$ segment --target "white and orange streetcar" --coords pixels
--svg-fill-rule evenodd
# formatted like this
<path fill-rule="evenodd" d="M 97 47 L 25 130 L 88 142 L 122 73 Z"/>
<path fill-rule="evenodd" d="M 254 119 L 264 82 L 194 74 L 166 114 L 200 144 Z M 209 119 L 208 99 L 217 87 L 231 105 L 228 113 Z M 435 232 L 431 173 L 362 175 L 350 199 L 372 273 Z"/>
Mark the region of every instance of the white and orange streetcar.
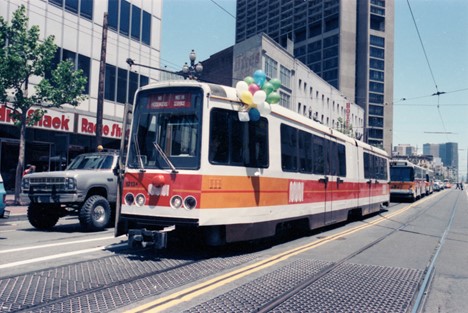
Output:
<path fill-rule="evenodd" d="M 392 201 L 408 200 L 412 202 L 425 196 L 433 193 L 433 171 L 431 170 L 415 164 L 407 160 L 392 160 L 390 163 L 390 192 Z"/>
<path fill-rule="evenodd" d="M 219 245 L 274 236 L 283 227 L 303 227 L 313 229 L 344 221 L 351 217 L 362 216 L 376 212 L 389 203 L 389 164 L 386 152 L 349 137 L 278 105 L 271 105 L 271 112 L 253 121 L 243 111 L 243 105 L 238 99 L 235 88 L 193 81 L 172 81 L 149 85 L 138 89 L 133 107 L 125 164 L 121 171 L 121 201 L 117 204 L 116 235 L 128 234 L 130 246 L 153 244 L 160 248 L 166 245 L 168 230 L 188 236 L 197 235 L 208 245 Z"/>

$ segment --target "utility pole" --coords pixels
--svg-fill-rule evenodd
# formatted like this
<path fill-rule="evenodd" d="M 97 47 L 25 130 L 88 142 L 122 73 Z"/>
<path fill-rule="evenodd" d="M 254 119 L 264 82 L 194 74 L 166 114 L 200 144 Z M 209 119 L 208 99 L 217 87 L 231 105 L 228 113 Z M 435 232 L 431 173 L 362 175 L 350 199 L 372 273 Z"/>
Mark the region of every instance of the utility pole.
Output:
<path fill-rule="evenodd" d="M 97 101 L 96 124 L 96 150 L 99 151 L 98 147 L 102 146 L 102 140 L 103 118 L 103 113 L 104 91 L 106 59 L 107 36 L 108 22 L 108 15 L 105 11 L 103 19 L 102 40 L 101 49 L 100 66 L 99 77 L 98 96 Z"/>

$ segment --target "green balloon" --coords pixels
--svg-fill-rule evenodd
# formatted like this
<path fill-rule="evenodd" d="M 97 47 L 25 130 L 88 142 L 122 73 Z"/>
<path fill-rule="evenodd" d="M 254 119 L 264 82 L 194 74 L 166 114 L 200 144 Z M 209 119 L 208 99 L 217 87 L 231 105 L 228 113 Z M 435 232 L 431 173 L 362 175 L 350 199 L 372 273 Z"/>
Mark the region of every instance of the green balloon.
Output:
<path fill-rule="evenodd" d="M 263 86 L 262 85 L 262 90 L 265 91 L 265 92 L 268 96 L 274 89 L 273 85 L 269 82 L 265 82 Z"/>
<path fill-rule="evenodd" d="M 249 85 L 255 82 L 253 77 L 249 76 L 248 76 L 244 78 L 244 81 Z"/>
<path fill-rule="evenodd" d="M 275 104 L 279 103 L 280 99 L 280 96 L 278 92 L 274 91 L 267 96 L 267 97 L 266 101 L 271 104 Z"/>
<path fill-rule="evenodd" d="M 269 82 L 272 84 L 275 91 L 279 88 L 281 87 L 281 81 L 279 79 L 275 78 L 271 79 Z"/>

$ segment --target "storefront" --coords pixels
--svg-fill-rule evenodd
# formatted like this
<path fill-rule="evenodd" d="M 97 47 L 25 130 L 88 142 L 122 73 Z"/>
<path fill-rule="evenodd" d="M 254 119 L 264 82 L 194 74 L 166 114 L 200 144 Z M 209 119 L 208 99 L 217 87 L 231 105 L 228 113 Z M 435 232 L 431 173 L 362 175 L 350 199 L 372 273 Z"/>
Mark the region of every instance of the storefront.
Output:
<path fill-rule="evenodd" d="M 48 109 L 42 120 L 30 127 L 26 128 L 25 164 L 31 164 L 36 166 L 36 171 L 52 171 L 64 169 L 67 165 L 76 155 L 86 152 L 95 151 L 97 146 L 95 136 L 96 118 L 82 114 Z M 9 115 L 11 111 L 0 103 L 0 171 L 5 183 L 5 188 L 10 192 L 14 191 L 16 168 L 18 163 L 19 145 L 19 128 L 15 126 Z M 103 128 L 102 143 L 105 149 L 112 150 L 119 149 L 122 130 L 122 122 L 103 119 Z"/>

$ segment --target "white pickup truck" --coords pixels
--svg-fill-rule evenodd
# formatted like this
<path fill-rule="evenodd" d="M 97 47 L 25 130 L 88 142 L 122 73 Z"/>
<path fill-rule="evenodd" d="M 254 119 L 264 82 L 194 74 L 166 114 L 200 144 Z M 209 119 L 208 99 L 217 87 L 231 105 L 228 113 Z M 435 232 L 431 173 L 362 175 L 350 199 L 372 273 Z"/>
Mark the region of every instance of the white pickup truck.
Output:
<path fill-rule="evenodd" d="M 118 154 L 110 152 L 84 153 L 76 157 L 64 171 L 42 172 L 33 173 L 25 175 L 22 180 L 22 186 L 21 199 L 22 203 L 29 203 L 27 217 L 32 226 L 39 229 L 49 229 L 55 226 L 59 218 L 70 215 L 77 215 L 83 229 L 87 231 L 97 231 L 105 229 L 114 219 L 117 194 L 117 182 L 116 169 L 118 165 Z"/>

